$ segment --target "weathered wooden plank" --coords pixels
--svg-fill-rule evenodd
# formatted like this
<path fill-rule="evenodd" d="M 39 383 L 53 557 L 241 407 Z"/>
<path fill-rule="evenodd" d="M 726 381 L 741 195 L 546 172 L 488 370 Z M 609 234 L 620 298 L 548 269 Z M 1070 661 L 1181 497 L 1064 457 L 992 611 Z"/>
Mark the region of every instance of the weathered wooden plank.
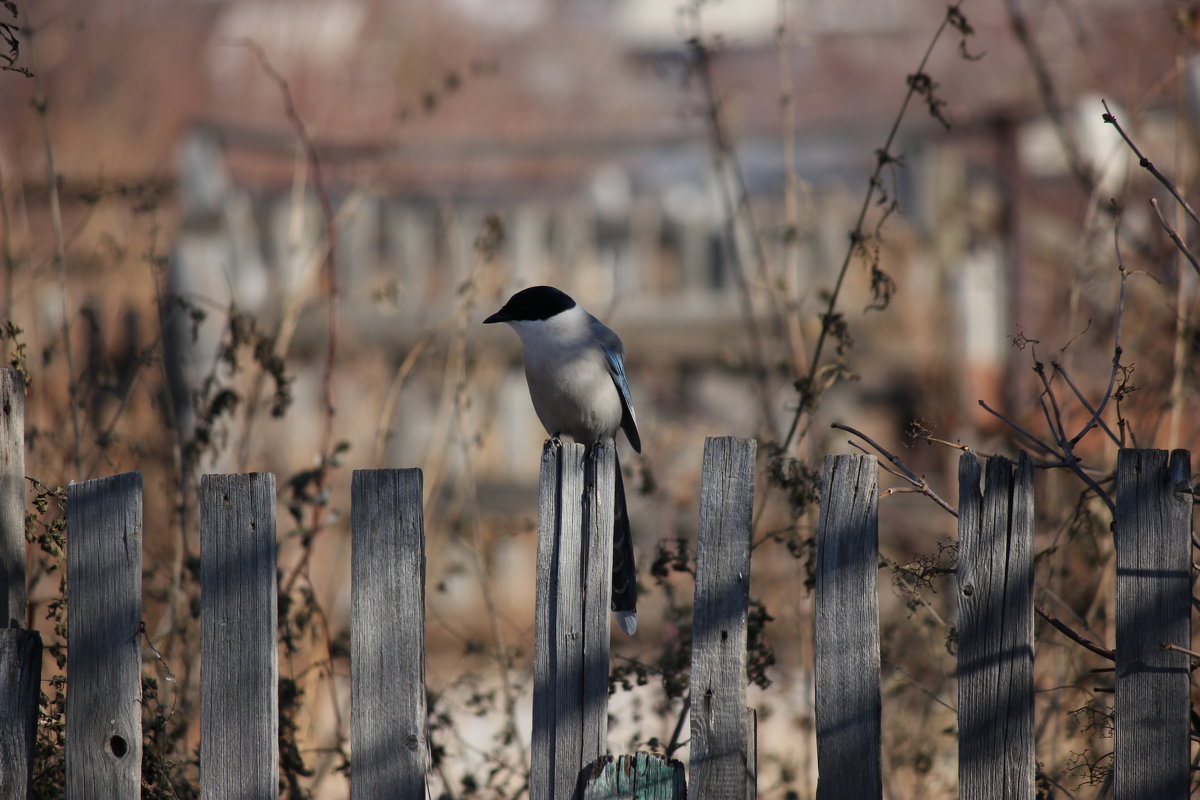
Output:
<path fill-rule="evenodd" d="M 1033 720 L 1033 565 L 1032 561 L 1033 507 L 1032 464 L 1027 454 L 1022 453 L 1014 475 L 1012 463 L 999 455 L 988 460 L 984 492 L 980 494 L 980 464 L 972 453 L 964 453 L 960 460 L 958 587 L 959 783 L 963 800 L 1026 800 L 1034 796 L 1035 766 Z"/>
<path fill-rule="evenodd" d="M 142 538 L 142 478 L 135 472 L 70 485 L 68 491 L 67 514 L 68 654 L 67 658 L 66 789 L 67 800 L 83 800 L 137 797 L 140 790 L 142 738 L 140 653 Z"/>
<path fill-rule="evenodd" d="M 687 797 L 683 764 L 652 753 L 641 752 L 631 755 L 623 755 L 614 760 L 611 756 L 604 756 L 594 761 L 586 772 L 586 783 L 583 793 L 583 800 L 683 800 Z"/>
<path fill-rule="evenodd" d="M 0 630 L 0 800 L 27 800 L 32 782 L 42 648 L 40 636 L 36 631 L 10 628 Z"/>
<path fill-rule="evenodd" d="M 579 767 L 589 764 L 607 752 L 608 682 L 610 659 L 610 645 L 612 577 L 616 454 L 614 446 L 597 444 L 589 448 L 586 460 L 583 502 L 584 516 L 584 565 L 583 629 L 582 728 Z"/>
<path fill-rule="evenodd" d="M 842 455 L 825 457 L 817 545 L 814 638 L 815 713 L 817 730 L 818 800 L 840 800 L 847 797 L 865 800 L 882 797 L 880 671 L 877 582 L 878 556 L 878 466 L 874 457 L 865 455 Z"/>
<path fill-rule="evenodd" d="M 267 472 L 235 475 L 204 475 L 200 487 L 201 708 L 200 789 L 203 800 L 235 800 L 278 797 L 278 706 L 277 593 L 275 549 L 275 477 Z"/>
<path fill-rule="evenodd" d="M 0 373 L 0 627 L 25 627 L 26 613 L 24 499 L 24 381 L 20 371 L 4 368 Z"/>
<path fill-rule="evenodd" d="M 557 800 L 574 797 L 582 764 L 578 757 L 582 751 L 582 689 L 583 651 L 582 620 L 582 505 L 585 447 L 580 444 L 547 442 L 542 452 L 539 501 L 533 715 L 530 800 Z"/>
<path fill-rule="evenodd" d="M 422 472 L 418 469 L 355 470 L 352 479 L 351 514 L 352 539 L 351 706 L 352 800 L 421 800 L 426 796 L 425 773 L 427 761 L 425 655 L 425 548 L 422 503 Z"/>
<path fill-rule="evenodd" d="M 751 771 L 744 728 L 746 686 L 745 667 L 747 614 L 756 441 L 731 437 L 708 437 L 703 459 L 694 607 L 691 696 L 690 780 L 693 797 L 738 799 L 745 796 L 747 771 Z"/>
<path fill-rule="evenodd" d="M 1186 652 L 1163 650 L 1164 642 L 1187 649 L 1190 639 L 1189 607 L 1191 578 L 1190 533 L 1193 501 L 1190 480 L 1190 458 L 1187 451 L 1141 450 L 1121 449 L 1118 458 L 1114 537 L 1116 553 L 1116 674 L 1113 775 L 1115 800 L 1153 799 L 1180 800 L 1189 796 L 1189 666 Z"/>
<path fill-rule="evenodd" d="M 757 800 L 757 775 L 758 763 L 757 758 L 758 752 L 757 747 L 758 743 L 757 734 L 757 709 L 747 707 L 744 711 L 743 723 L 746 746 L 745 796 L 744 800 Z"/>

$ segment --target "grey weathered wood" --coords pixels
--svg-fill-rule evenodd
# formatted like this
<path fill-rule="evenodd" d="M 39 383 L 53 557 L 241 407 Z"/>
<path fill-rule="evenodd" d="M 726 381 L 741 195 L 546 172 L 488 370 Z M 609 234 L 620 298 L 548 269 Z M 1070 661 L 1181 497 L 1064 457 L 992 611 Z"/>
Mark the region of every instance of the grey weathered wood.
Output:
<path fill-rule="evenodd" d="M 747 615 L 756 441 L 731 437 L 708 437 L 703 458 L 694 609 L 691 691 L 690 781 L 693 797 L 738 799 L 745 796 L 747 774 L 751 769 L 744 726 L 746 688 L 745 663 L 747 640 Z"/>
<path fill-rule="evenodd" d="M 651 753 L 640 752 L 635 754 L 618 756 L 617 760 L 607 756 L 595 760 L 587 770 L 583 800 L 683 800 L 687 797 L 683 763 Z"/>
<path fill-rule="evenodd" d="M 590 456 L 582 444 L 547 442 L 542 453 L 538 529 L 532 754 L 530 800 L 557 800 L 576 796 L 583 768 L 604 752 L 607 727 L 607 691 L 615 454 L 610 446 L 593 445 Z"/>
<path fill-rule="evenodd" d="M 4 368 L 0 373 L 0 627 L 24 627 L 26 614 L 24 499 L 24 381 L 20 371 Z"/>
<path fill-rule="evenodd" d="M 201 705 L 200 788 L 203 800 L 255 800 L 278 797 L 278 711 L 277 590 L 275 550 L 275 477 L 268 473 L 202 476 L 200 493 Z"/>
<path fill-rule="evenodd" d="M 984 490 L 980 495 L 980 464 L 972 453 L 964 453 L 960 459 L 958 586 L 958 621 L 959 771 L 960 797 L 966 800 L 1026 800 L 1034 796 L 1035 767 L 1033 717 L 1033 577 L 1032 546 L 1034 501 L 1031 460 L 1022 452 L 1015 473 L 1011 461 L 998 455 L 988 460 Z"/>
<path fill-rule="evenodd" d="M 841 455 L 825 457 L 817 543 L 814 639 L 815 712 L 817 732 L 818 800 L 865 799 L 882 797 L 880 671 L 877 582 L 878 554 L 878 466 L 875 457 L 864 455 Z"/>
<path fill-rule="evenodd" d="M 747 707 L 744 711 L 743 723 L 746 746 L 746 761 L 747 767 L 745 775 L 745 800 L 757 800 L 757 747 L 758 743 L 757 734 L 757 709 Z"/>
<path fill-rule="evenodd" d="M 607 752 L 607 714 L 610 649 L 613 538 L 614 528 L 616 451 L 613 446 L 598 444 L 591 447 L 585 460 L 583 544 L 584 548 L 583 647 L 583 709 L 580 766 L 591 763 Z"/>
<path fill-rule="evenodd" d="M 571 757 L 581 751 L 582 662 L 581 533 L 584 448 L 580 445 L 547 443 L 542 453 L 540 481 L 536 595 L 533 717 L 530 800 L 550 800 L 573 797 L 578 764 Z"/>
<path fill-rule="evenodd" d="M 352 480 L 351 511 L 352 543 L 351 705 L 352 800 L 422 800 L 426 795 L 425 772 L 427 762 L 425 658 L 425 549 L 422 502 L 422 472 L 417 469 L 355 470 Z"/>
<path fill-rule="evenodd" d="M 1193 500 L 1190 482 L 1190 457 L 1185 450 L 1121 450 L 1118 457 L 1115 524 L 1114 532 L 1117 567 L 1116 590 L 1116 677 L 1113 775 L 1115 800 L 1141 799 L 1180 800 L 1189 796 L 1189 667 L 1187 653 L 1161 649 L 1164 643 L 1189 648 L 1190 630 L 1189 609 L 1191 580 L 1190 533 Z"/>
<path fill-rule="evenodd" d="M 40 636 L 36 631 L 11 628 L 0 630 L 0 800 L 28 800 L 32 780 L 42 647 Z"/>
<path fill-rule="evenodd" d="M 66 793 L 68 800 L 102 800 L 137 797 L 140 791 L 142 739 L 140 653 L 142 540 L 142 481 L 140 473 L 134 472 L 73 484 L 68 488 L 67 516 L 68 646 L 67 662 Z"/>

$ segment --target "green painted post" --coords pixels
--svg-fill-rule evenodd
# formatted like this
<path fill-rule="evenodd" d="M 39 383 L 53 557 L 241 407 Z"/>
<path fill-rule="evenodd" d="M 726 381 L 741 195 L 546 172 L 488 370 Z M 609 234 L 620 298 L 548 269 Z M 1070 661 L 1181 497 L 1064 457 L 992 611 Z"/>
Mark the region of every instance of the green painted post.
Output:
<path fill-rule="evenodd" d="M 653 753 L 640 752 L 632 755 L 622 755 L 615 760 L 610 756 L 602 756 L 585 769 L 586 782 L 582 800 L 686 800 L 686 788 L 683 764 L 676 760 L 670 760 Z"/>

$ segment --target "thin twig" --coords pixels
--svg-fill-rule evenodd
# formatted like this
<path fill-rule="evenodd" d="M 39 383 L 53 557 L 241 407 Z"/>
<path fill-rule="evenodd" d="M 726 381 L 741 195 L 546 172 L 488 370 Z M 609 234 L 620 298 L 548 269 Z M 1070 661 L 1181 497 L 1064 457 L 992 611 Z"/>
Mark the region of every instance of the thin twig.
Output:
<path fill-rule="evenodd" d="M 54 261 L 56 266 L 59 286 L 63 348 L 67 366 L 67 383 L 69 410 L 73 439 L 73 457 L 76 480 L 83 480 L 82 428 L 79 416 L 78 386 L 76 382 L 70 320 L 70 308 L 66 267 L 66 249 L 60 201 L 58 179 L 48 119 L 48 104 L 40 77 L 34 44 L 36 37 L 31 34 L 28 38 L 30 60 L 33 66 L 36 95 L 34 107 L 39 117 L 46 161 L 46 177 L 48 188 L 48 200 L 54 244 Z"/>
<path fill-rule="evenodd" d="M 978 405 L 986 411 L 1007 425 L 1014 431 L 1022 436 L 1026 441 L 1040 451 L 1048 455 L 1052 455 L 1056 457 L 1060 457 L 1060 455 L 1047 445 L 1042 442 L 1039 438 L 1002 413 L 992 408 L 984 400 L 978 400 Z"/>
<path fill-rule="evenodd" d="M 338 339 L 340 302 L 336 263 L 337 229 L 330 199 L 322 177 L 320 160 L 314 144 L 296 108 L 288 82 L 272 65 L 261 45 L 251 39 L 239 39 L 236 44 L 246 48 L 254 54 L 264 74 L 277 85 L 284 107 L 284 111 L 305 152 L 323 217 L 327 244 L 324 249 L 328 318 L 327 348 L 322 383 L 323 411 L 315 496 L 319 498 L 324 495 L 328 480 L 328 473 L 333 461 L 333 422 L 336 411 L 334 401 L 333 374 Z M 302 554 L 283 585 L 283 591 L 288 593 L 301 572 L 307 568 L 315 539 L 324 527 L 325 503 L 319 500 L 313 503 L 309 534 Z"/>
<path fill-rule="evenodd" d="M 954 517 L 958 517 L 958 511 L 935 492 L 923 477 L 918 476 L 904 464 L 901 459 L 884 448 L 868 436 L 852 427 L 839 423 L 833 423 L 831 427 L 845 431 L 864 440 L 899 470 L 903 473 L 897 475 L 911 484 L 914 490 L 928 497 Z"/>
<path fill-rule="evenodd" d="M 1052 361 L 1051 364 L 1056 373 L 1061 375 L 1080 403 L 1088 413 L 1094 415 L 1095 422 L 1110 438 L 1113 442 L 1119 446 L 1119 439 L 1103 419 L 1095 415 L 1095 410 L 1077 386 L 1071 379 L 1065 367 L 1060 362 Z"/>
<path fill-rule="evenodd" d="M 1182 196 L 1173 182 L 1157 169 L 1151 160 L 1144 155 L 1124 130 L 1107 105 L 1106 100 L 1101 100 L 1105 111 L 1102 117 L 1103 121 L 1114 126 L 1127 145 L 1139 159 L 1139 165 L 1151 173 L 1171 194 L 1196 224 L 1200 227 L 1200 218 L 1195 211 Z"/>
<path fill-rule="evenodd" d="M 1200 274 L 1200 263 L 1198 263 L 1197 258 L 1175 230 L 1166 220 L 1160 208 L 1156 198 L 1151 198 L 1149 202 L 1153 208 L 1160 223 L 1180 253 L 1186 257 L 1198 274 Z"/>
<path fill-rule="evenodd" d="M 1062 633 L 1072 640 L 1094 653 L 1115 662 L 1115 653 L 1111 650 L 1093 642 L 1080 634 L 1068 625 L 1049 612 L 1040 604 L 1035 601 L 1034 606 L 1036 613 Z"/>
<path fill-rule="evenodd" d="M 764 426 L 768 426 L 773 416 L 770 401 L 771 394 L 764 341 L 755 316 L 749 282 L 737 245 L 738 209 L 742 208 L 747 219 L 748 237 L 752 242 L 760 273 L 765 271 L 766 258 L 749 207 L 748 192 L 735 160 L 731 143 L 723 121 L 711 68 L 711 51 L 695 36 L 689 41 L 705 98 L 706 115 L 711 138 L 714 166 L 721 199 L 725 209 L 726 233 L 724 239 L 729 260 L 738 285 L 742 312 L 751 340 L 753 368 L 759 391 L 755 393 L 760 401 Z M 740 197 L 735 199 L 729 180 L 738 184 Z"/>

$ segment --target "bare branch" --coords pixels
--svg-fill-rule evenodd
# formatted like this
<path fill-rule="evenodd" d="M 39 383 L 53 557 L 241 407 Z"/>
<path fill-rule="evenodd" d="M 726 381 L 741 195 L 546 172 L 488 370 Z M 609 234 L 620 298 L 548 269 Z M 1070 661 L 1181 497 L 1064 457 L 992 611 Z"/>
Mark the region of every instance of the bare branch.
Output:
<path fill-rule="evenodd" d="M 1167 221 L 1158 205 L 1157 198 L 1151 198 L 1149 201 L 1155 212 L 1161 225 L 1177 248 L 1188 260 L 1195 270 L 1200 274 L 1200 263 L 1198 263 L 1197 258 L 1175 230 Z"/>
<path fill-rule="evenodd" d="M 857 430 L 841 423 L 833 423 L 831 427 L 845 431 L 864 440 L 899 470 L 903 475 L 888 469 L 893 474 L 901 477 L 913 486 L 915 491 L 925 495 L 953 516 L 958 518 L 958 511 L 941 497 L 931 488 L 923 477 L 919 477 L 896 456 L 884 448 L 868 436 Z"/>
<path fill-rule="evenodd" d="M 1034 602 L 1035 612 L 1055 628 L 1072 640 L 1094 653 L 1115 662 L 1115 656 L 1114 652 L 1084 637 L 1045 609 L 1041 604 Z"/>
<path fill-rule="evenodd" d="M 1127 145 L 1139 159 L 1139 165 L 1151 173 L 1170 192 L 1177 202 L 1181 205 L 1196 224 L 1200 226 L 1200 218 L 1197 213 L 1183 197 L 1178 190 L 1173 182 L 1157 169 L 1151 160 L 1145 156 L 1126 133 L 1108 107 L 1106 101 L 1101 100 L 1106 113 L 1102 116 L 1103 121 L 1114 126 Z"/>

